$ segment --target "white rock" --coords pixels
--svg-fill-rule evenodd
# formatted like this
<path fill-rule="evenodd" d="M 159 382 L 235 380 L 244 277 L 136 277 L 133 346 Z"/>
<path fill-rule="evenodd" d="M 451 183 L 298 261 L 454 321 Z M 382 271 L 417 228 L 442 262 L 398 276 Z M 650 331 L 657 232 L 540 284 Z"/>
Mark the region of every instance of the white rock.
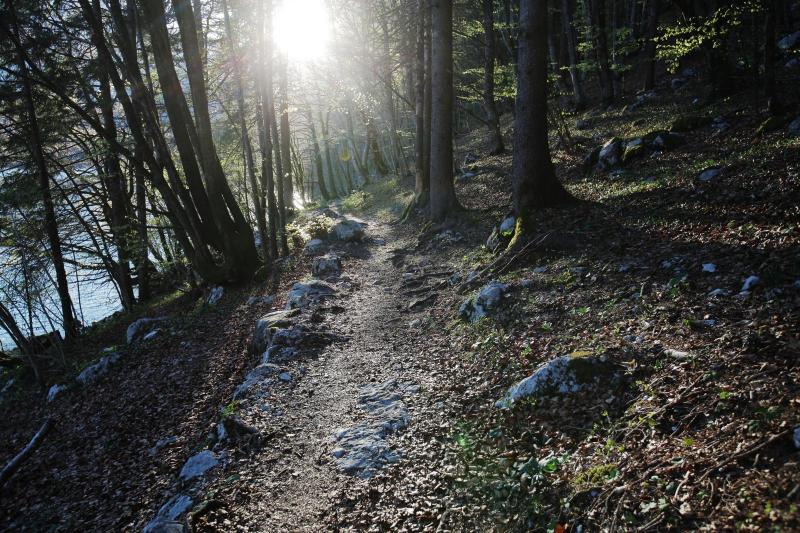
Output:
<path fill-rule="evenodd" d="M 207 299 L 207 305 L 214 305 L 219 302 L 219 300 L 223 297 L 224 293 L 224 287 L 220 286 L 217 286 L 212 288 L 209 295 Z"/>
<path fill-rule="evenodd" d="M 730 295 L 731 294 L 729 290 L 724 289 L 720 288 L 716 288 L 709 293 L 709 296 L 714 297 L 725 297 Z"/>
<path fill-rule="evenodd" d="M 278 375 L 278 379 L 284 382 L 288 382 L 292 381 L 292 377 L 290 373 L 286 372 L 283 372 Z"/>
<path fill-rule="evenodd" d="M 602 371 L 607 363 L 599 358 L 591 357 L 577 357 L 569 355 L 565 355 L 556 358 L 542 365 L 535 370 L 533 374 L 508 389 L 507 393 L 494 405 L 499 408 L 507 409 L 513 406 L 516 401 L 529 396 L 554 392 L 563 394 L 577 392 L 587 387 L 596 386 L 602 381 L 607 383 L 608 375 Z"/>
<path fill-rule="evenodd" d="M 715 273 L 717 269 L 716 270 L 716 265 L 713 263 L 703 263 L 702 266 L 702 271 L 704 272 L 711 273 Z"/>
<path fill-rule="evenodd" d="M 161 331 L 160 329 L 154 329 L 146 334 L 142 337 L 142 341 L 149 341 L 153 339 L 159 335 Z"/>
<path fill-rule="evenodd" d="M 359 220 L 353 219 L 345 219 L 336 223 L 332 228 L 332 233 L 338 240 L 346 242 L 359 241 L 364 237 L 365 232 L 364 230 L 365 224 Z"/>
<path fill-rule="evenodd" d="M 189 480 L 203 475 L 212 468 L 216 467 L 219 463 L 218 457 L 211 450 L 205 450 L 188 459 L 181 470 L 179 477 L 184 480 Z"/>
<path fill-rule="evenodd" d="M 330 285 L 324 282 L 315 280 L 313 281 L 295 283 L 287 296 L 286 310 L 291 309 L 303 308 L 313 302 L 320 301 L 335 293 L 336 289 Z"/>
<path fill-rule="evenodd" d="M 272 342 L 274 336 L 278 328 L 290 327 L 294 322 L 294 318 L 299 314 L 297 310 L 292 309 L 290 310 L 274 311 L 263 316 L 256 321 L 254 334 L 253 335 L 252 345 L 254 353 L 263 353 L 268 350 Z"/>
<path fill-rule="evenodd" d="M 486 285 L 475 295 L 463 302 L 459 309 L 459 314 L 471 322 L 475 322 L 484 317 L 491 312 L 497 309 L 504 295 L 509 289 L 508 285 L 496 281 L 492 281 Z"/>
<path fill-rule="evenodd" d="M 119 360 L 121 356 L 115 352 L 106 356 L 104 356 L 97 362 L 87 367 L 77 376 L 76 381 L 82 385 L 86 386 L 94 382 L 102 376 L 107 373 L 111 366 L 115 364 Z"/>
<path fill-rule="evenodd" d="M 754 287 L 760 283 L 760 277 L 752 275 L 745 280 L 740 292 L 745 292 L 750 291 Z"/>
<path fill-rule="evenodd" d="M 316 277 L 322 277 L 338 275 L 341 271 L 342 266 L 340 258 L 336 254 L 330 253 L 323 256 L 314 258 L 312 265 L 312 274 Z"/>
<path fill-rule="evenodd" d="M 58 395 L 66 389 L 65 385 L 56 384 L 52 386 L 48 389 L 47 400 L 48 403 L 54 401 Z"/>
<path fill-rule="evenodd" d="M 256 367 L 247 374 L 243 383 L 240 384 L 235 390 L 232 398 L 237 399 L 245 395 L 256 385 L 265 381 L 265 378 L 281 371 L 280 367 L 274 364 L 268 363 L 264 363 Z"/>
<path fill-rule="evenodd" d="M 271 296 L 252 296 L 248 298 L 246 303 L 248 306 L 263 305 L 271 305 L 275 299 Z"/>
<path fill-rule="evenodd" d="M 155 328 L 158 323 L 162 322 L 167 319 L 161 318 L 140 318 L 129 325 L 126 333 L 127 343 L 131 344 L 143 336 L 152 329 Z"/>

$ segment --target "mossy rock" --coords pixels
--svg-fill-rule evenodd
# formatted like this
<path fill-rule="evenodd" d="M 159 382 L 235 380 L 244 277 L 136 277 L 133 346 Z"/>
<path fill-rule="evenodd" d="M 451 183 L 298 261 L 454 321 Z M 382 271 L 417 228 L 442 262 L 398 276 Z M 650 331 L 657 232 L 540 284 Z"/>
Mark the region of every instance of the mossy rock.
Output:
<path fill-rule="evenodd" d="M 693 131 L 711 124 L 713 118 L 702 115 L 685 115 L 675 119 L 672 123 L 669 131 L 676 132 L 688 132 Z"/>
<path fill-rule="evenodd" d="M 641 143 L 633 145 L 627 145 L 623 153 L 622 160 L 623 163 L 626 164 L 633 160 L 637 158 L 643 157 L 645 154 L 645 149 L 644 144 Z"/>

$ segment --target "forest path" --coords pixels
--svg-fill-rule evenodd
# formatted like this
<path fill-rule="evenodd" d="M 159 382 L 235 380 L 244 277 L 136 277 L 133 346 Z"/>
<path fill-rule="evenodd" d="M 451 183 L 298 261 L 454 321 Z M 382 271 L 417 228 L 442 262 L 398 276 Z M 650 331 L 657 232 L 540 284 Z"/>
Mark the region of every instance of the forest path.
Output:
<path fill-rule="evenodd" d="M 408 326 L 413 317 L 408 312 L 409 296 L 402 294 L 403 271 L 392 264 L 394 254 L 407 252 L 413 243 L 400 235 L 399 228 L 372 221 L 369 225 L 367 243 L 352 248 L 348 245 L 350 259 L 345 259 L 337 296 L 324 304 L 320 327 L 344 338 L 327 346 L 315 357 L 295 359 L 281 365 L 292 375 L 292 382 L 277 384 L 268 401 L 259 407 L 269 415 L 253 425 L 270 439 L 258 453 L 237 458 L 221 480 L 208 490 L 226 511 L 222 516 L 210 517 L 208 526 L 234 530 L 285 531 L 310 531 L 335 528 L 345 510 L 348 490 L 364 481 L 356 475 L 346 474 L 334 464 L 332 452 L 337 446 L 332 437 L 337 430 L 350 427 L 364 419 L 365 411 L 358 407 L 359 393 L 365 385 L 378 385 L 391 380 L 419 385 L 424 389 L 430 374 L 416 356 L 424 347 L 424 341 Z M 403 395 L 413 425 L 415 416 L 414 394 Z M 388 442 L 394 450 L 391 435 Z"/>

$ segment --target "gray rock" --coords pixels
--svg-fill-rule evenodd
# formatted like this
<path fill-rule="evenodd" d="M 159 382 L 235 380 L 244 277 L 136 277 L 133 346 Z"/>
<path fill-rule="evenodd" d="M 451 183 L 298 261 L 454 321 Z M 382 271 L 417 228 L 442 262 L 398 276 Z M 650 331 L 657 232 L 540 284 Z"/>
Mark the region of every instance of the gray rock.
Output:
<path fill-rule="evenodd" d="M 149 455 L 154 456 L 163 448 L 177 442 L 177 437 L 173 436 L 163 438 L 156 442 L 156 444 L 148 450 Z"/>
<path fill-rule="evenodd" d="M 475 295 L 463 302 L 459 309 L 459 315 L 471 322 L 474 322 L 486 316 L 497 309 L 504 295 L 509 289 L 508 285 L 496 281 L 492 281 L 486 285 Z"/>
<path fill-rule="evenodd" d="M 789 134 L 793 136 L 800 136 L 800 116 L 796 117 L 789 125 L 787 129 Z"/>
<path fill-rule="evenodd" d="M 146 525 L 143 531 L 145 533 L 188 533 L 189 530 L 184 523 L 176 521 L 169 521 L 155 519 Z"/>
<path fill-rule="evenodd" d="M 794 445 L 797 449 L 800 449 L 800 426 L 799 426 L 794 429 L 793 437 L 793 441 Z"/>
<path fill-rule="evenodd" d="M 312 263 L 312 274 L 316 277 L 321 277 L 334 276 L 340 274 L 342 267 L 340 258 L 335 254 L 329 253 L 323 256 L 315 258 Z"/>
<path fill-rule="evenodd" d="M 179 477 L 184 480 L 189 480 L 201 476 L 219 464 L 218 456 L 209 450 L 205 450 L 188 459 L 181 470 Z"/>
<path fill-rule="evenodd" d="M 248 394 L 254 386 L 263 382 L 269 376 L 274 375 L 280 372 L 281 368 L 277 365 L 269 363 L 263 363 L 256 367 L 247 374 L 244 381 L 236 388 L 233 394 L 233 399 L 238 399 Z"/>
<path fill-rule="evenodd" d="M 290 382 L 292 381 L 292 377 L 290 373 L 286 372 L 283 372 L 278 375 L 278 379 L 281 381 L 286 382 Z"/>
<path fill-rule="evenodd" d="M 275 299 L 271 296 L 252 296 L 248 298 L 246 303 L 248 306 L 263 305 L 271 305 Z"/>
<path fill-rule="evenodd" d="M 313 255 L 317 254 L 321 252 L 324 245 L 324 241 L 317 238 L 309 240 L 306 244 L 304 248 L 304 252 L 309 255 Z"/>
<path fill-rule="evenodd" d="M 609 170 L 619 165 L 621 162 L 623 146 L 623 142 L 617 138 L 613 138 L 606 142 L 602 147 L 598 155 L 598 167 L 602 170 Z"/>
<path fill-rule="evenodd" d="M 418 392 L 418 387 L 392 379 L 380 384 L 362 386 L 359 396 L 358 407 L 366 413 L 366 419 L 353 427 L 339 430 L 334 434 L 335 448 L 332 452 L 335 462 L 340 469 L 363 478 L 369 478 L 385 465 L 397 462 L 400 457 L 399 452 L 391 448 L 387 441 L 387 437 L 407 427 L 411 419 L 409 412 L 403 400 L 404 396 Z"/>
<path fill-rule="evenodd" d="M 740 292 L 744 292 L 752 290 L 755 286 L 759 284 L 761 280 L 758 276 L 750 275 L 744 282 Z"/>
<path fill-rule="evenodd" d="M 730 295 L 731 294 L 729 290 L 724 289 L 720 288 L 717 288 L 709 292 L 709 296 L 712 297 L 725 297 Z"/>
<path fill-rule="evenodd" d="M 151 330 L 156 328 L 158 324 L 164 322 L 166 318 L 140 318 L 129 325 L 126 333 L 127 343 L 130 344 L 138 340 Z"/>
<path fill-rule="evenodd" d="M 713 263 L 703 263 L 702 266 L 702 271 L 706 273 L 715 273 L 717 269 L 716 265 Z"/>
<path fill-rule="evenodd" d="M 705 169 L 699 173 L 697 179 L 703 182 L 708 182 L 713 180 L 718 177 L 722 174 L 722 169 L 718 167 L 710 167 Z"/>
<path fill-rule="evenodd" d="M 513 406 L 515 402 L 525 397 L 556 393 L 565 394 L 577 392 L 588 388 L 610 383 L 614 373 L 610 364 L 603 359 L 594 357 L 581 357 L 569 355 L 565 355 L 556 358 L 542 365 L 531 375 L 510 388 L 504 396 L 495 403 L 496 407 L 507 409 Z"/>
<path fill-rule="evenodd" d="M 787 35 L 778 41 L 778 47 L 783 50 L 790 50 L 796 47 L 800 46 L 800 30 L 793 33 L 788 35 Z"/>
<path fill-rule="evenodd" d="M 193 502 L 192 498 L 184 494 L 177 494 L 171 498 L 160 508 L 154 521 L 160 520 L 163 521 L 175 521 L 192 508 Z"/>
<path fill-rule="evenodd" d="M 47 400 L 48 403 L 54 401 L 58 395 L 66 389 L 65 385 L 56 384 L 52 386 L 48 389 Z"/>
<path fill-rule="evenodd" d="M 365 234 L 365 223 L 356 219 L 351 218 L 341 220 L 334 225 L 331 230 L 332 234 L 339 240 L 345 242 L 359 241 L 362 240 Z"/>
<path fill-rule="evenodd" d="M 87 367 L 77 376 L 76 381 L 84 386 L 90 385 L 107 373 L 110 368 L 116 363 L 117 363 L 121 356 L 115 352 L 102 357 L 95 363 Z"/>
<path fill-rule="evenodd" d="M 207 299 L 207 305 L 215 305 L 223 297 L 224 293 L 224 288 L 221 286 L 217 286 L 212 288 L 209 295 Z"/>
<path fill-rule="evenodd" d="M 509 216 L 504 219 L 501 223 L 499 229 L 501 235 L 505 237 L 512 237 L 514 234 L 516 226 L 516 220 L 514 216 Z"/>
<path fill-rule="evenodd" d="M 256 321 L 252 344 L 254 353 L 258 354 L 263 353 L 270 347 L 273 336 L 278 328 L 285 328 L 294 324 L 294 319 L 300 312 L 296 309 L 288 309 L 290 310 L 276 311 L 263 316 Z"/>
<path fill-rule="evenodd" d="M 160 329 L 155 329 L 147 333 L 142 337 L 142 341 L 146 342 L 151 340 L 155 338 L 160 334 L 162 330 Z"/>
<path fill-rule="evenodd" d="M 336 289 L 330 285 L 321 281 L 314 280 L 307 282 L 299 282 L 294 284 L 287 297 L 286 309 L 302 309 L 315 302 L 321 301 L 335 293 Z"/>

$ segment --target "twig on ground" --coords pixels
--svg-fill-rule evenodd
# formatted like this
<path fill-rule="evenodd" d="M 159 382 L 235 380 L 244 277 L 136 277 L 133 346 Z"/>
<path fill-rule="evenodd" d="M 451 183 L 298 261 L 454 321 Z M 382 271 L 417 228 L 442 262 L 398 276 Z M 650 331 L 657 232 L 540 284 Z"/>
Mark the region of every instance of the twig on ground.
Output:
<path fill-rule="evenodd" d="M 47 418 L 31 440 L 0 472 L 0 487 L 2 487 L 6 482 L 18 469 L 21 465 L 35 450 L 40 444 L 43 438 L 49 429 L 51 422 L 49 418 Z"/>

